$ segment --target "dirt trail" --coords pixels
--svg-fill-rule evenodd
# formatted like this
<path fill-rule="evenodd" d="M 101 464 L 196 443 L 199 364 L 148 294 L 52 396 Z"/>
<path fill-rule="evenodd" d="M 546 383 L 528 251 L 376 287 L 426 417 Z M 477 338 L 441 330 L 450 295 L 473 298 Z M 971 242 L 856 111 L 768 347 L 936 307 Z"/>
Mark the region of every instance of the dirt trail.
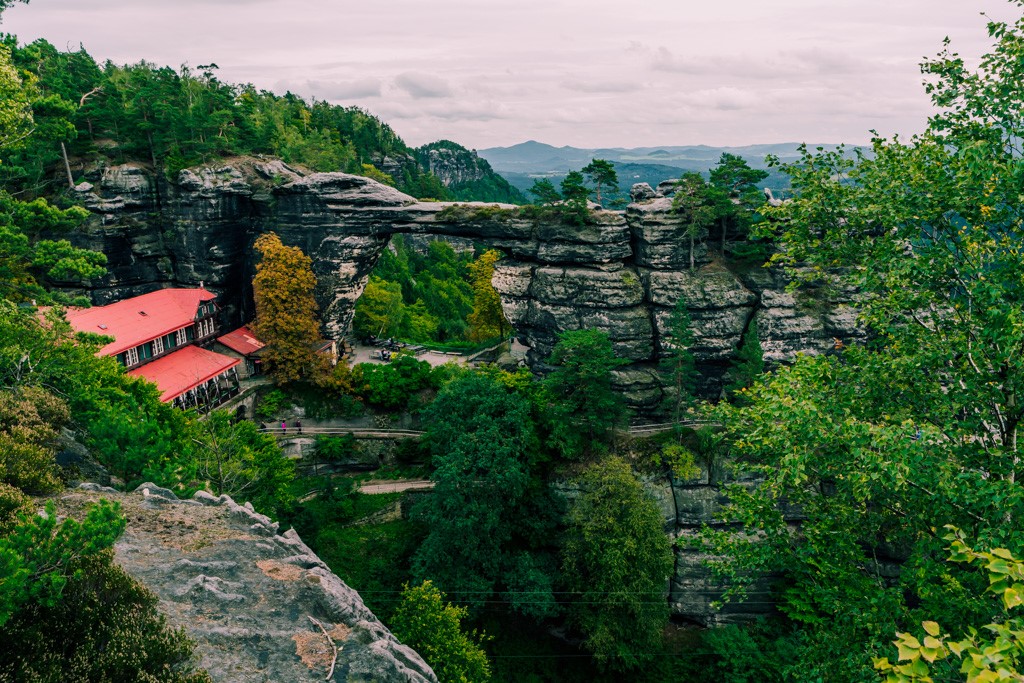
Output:
<path fill-rule="evenodd" d="M 411 490 L 426 490 L 433 489 L 435 485 L 434 481 L 419 479 L 417 480 L 368 481 L 361 484 L 357 489 L 360 493 L 367 494 L 377 494 L 396 493 Z"/>

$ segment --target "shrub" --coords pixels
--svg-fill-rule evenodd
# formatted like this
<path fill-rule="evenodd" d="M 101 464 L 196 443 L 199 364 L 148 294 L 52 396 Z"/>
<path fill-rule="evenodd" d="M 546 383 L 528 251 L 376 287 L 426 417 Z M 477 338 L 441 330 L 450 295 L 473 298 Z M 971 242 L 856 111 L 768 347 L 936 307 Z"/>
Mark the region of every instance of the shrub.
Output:
<path fill-rule="evenodd" d="M 272 417 L 289 404 L 289 398 L 281 389 L 275 389 L 261 396 L 255 411 L 256 418 L 267 419 Z"/>
<path fill-rule="evenodd" d="M 319 458 L 332 462 L 347 459 L 358 454 L 360 447 L 353 434 L 349 433 L 341 436 L 335 436 L 324 434 L 317 435 L 315 442 L 316 452 Z"/>
<path fill-rule="evenodd" d="M 18 489 L 5 483 L 0 483 L 0 537 L 12 529 L 19 515 L 30 512 L 31 499 Z"/>
<path fill-rule="evenodd" d="M 68 421 L 69 415 L 66 403 L 43 389 L 35 387 L 25 387 L 16 393 L 8 390 L 0 391 L 0 483 L 6 483 L 32 494 L 50 493 L 60 489 L 61 485 L 54 459 L 54 445 L 57 435 L 57 428 Z"/>
<path fill-rule="evenodd" d="M 191 664 L 192 644 L 182 629 L 171 629 L 156 608 L 157 598 L 114 563 L 111 549 L 77 563 L 72 577 L 64 588 L 59 601 L 51 605 L 33 603 L 22 608 L 0 631 L 0 682 L 29 681 L 143 681 L 174 683 L 205 683 L 213 681 L 204 671 L 196 671 Z"/>
<path fill-rule="evenodd" d="M 402 601 L 390 623 L 396 636 L 406 644 L 418 651 L 429 663 L 442 683 L 470 681 L 477 683 L 485 683 L 491 679 L 490 663 L 481 645 L 490 639 L 476 631 L 466 632 L 461 624 L 468 614 L 467 608 L 454 606 L 446 601 L 444 595 L 429 580 L 412 588 L 406 583 L 402 596 Z"/>
<path fill-rule="evenodd" d="M 411 397 L 420 390 L 436 386 L 430 364 L 406 355 L 399 355 L 388 365 L 361 364 L 356 367 L 357 384 L 361 396 L 371 403 L 390 410 L 402 409 L 407 406 Z"/>

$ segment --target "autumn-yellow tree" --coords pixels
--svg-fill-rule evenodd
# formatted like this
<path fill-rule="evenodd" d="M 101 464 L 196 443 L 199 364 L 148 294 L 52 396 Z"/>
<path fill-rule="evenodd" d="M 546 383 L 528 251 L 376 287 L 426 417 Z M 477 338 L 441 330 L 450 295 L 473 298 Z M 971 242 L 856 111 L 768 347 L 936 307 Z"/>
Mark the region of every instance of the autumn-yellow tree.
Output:
<path fill-rule="evenodd" d="M 471 340 L 477 342 L 500 336 L 504 337 L 511 327 L 504 314 L 498 293 L 492 285 L 492 281 L 496 262 L 500 259 L 501 254 L 494 250 L 487 250 L 476 261 L 468 265 L 474 294 L 473 312 L 468 316 L 469 328 L 468 334 Z"/>
<path fill-rule="evenodd" d="M 267 369 L 278 384 L 297 380 L 312 373 L 316 364 L 315 346 L 320 338 L 318 307 L 313 295 L 316 279 L 312 272 L 310 259 L 298 247 L 285 247 L 275 233 L 271 232 L 259 236 L 254 245 L 261 257 L 253 283 L 256 312 L 254 331 L 266 345 L 262 355 Z"/>

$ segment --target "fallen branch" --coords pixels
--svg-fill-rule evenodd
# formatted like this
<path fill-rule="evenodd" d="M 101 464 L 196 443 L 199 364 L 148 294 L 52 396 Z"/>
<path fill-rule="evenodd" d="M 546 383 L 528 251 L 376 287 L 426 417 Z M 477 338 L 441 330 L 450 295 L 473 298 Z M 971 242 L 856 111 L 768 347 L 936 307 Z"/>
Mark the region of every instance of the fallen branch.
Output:
<path fill-rule="evenodd" d="M 94 88 L 81 96 L 79 106 L 84 106 L 85 102 L 93 95 L 97 93 L 102 91 L 102 86 Z"/>
<path fill-rule="evenodd" d="M 332 637 L 328 633 L 323 624 L 318 620 L 311 616 L 307 615 L 310 621 L 319 627 L 333 650 L 333 657 L 332 662 L 325 680 L 330 680 L 332 679 L 338 655 L 338 650 Z"/>

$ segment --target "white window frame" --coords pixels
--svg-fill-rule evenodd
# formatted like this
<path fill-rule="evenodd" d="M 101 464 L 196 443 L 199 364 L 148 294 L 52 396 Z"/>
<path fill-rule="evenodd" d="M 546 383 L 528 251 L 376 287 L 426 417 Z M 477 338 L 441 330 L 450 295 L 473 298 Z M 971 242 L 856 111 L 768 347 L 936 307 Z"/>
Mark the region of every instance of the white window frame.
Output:
<path fill-rule="evenodd" d="M 164 352 L 164 343 L 162 337 L 158 337 L 153 340 L 153 356 L 159 355 Z"/>
<path fill-rule="evenodd" d="M 139 363 L 139 356 L 137 347 L 132 347 L 125 352 L 126 367 L 131 367 Z"/>
<path fill-rule="evenodd" d="M 213 333 L 213 320 L 209 318 L 199 321 L 197 330 L 198 334 L 197 338 L 202 338 L 208 336 Z"/>
<path fill-rule="evenodd" d="M 185 346 L 188 342 L 186 331 L 186 328 L 181 328 L 176 331 L 176 346 Z"/>

